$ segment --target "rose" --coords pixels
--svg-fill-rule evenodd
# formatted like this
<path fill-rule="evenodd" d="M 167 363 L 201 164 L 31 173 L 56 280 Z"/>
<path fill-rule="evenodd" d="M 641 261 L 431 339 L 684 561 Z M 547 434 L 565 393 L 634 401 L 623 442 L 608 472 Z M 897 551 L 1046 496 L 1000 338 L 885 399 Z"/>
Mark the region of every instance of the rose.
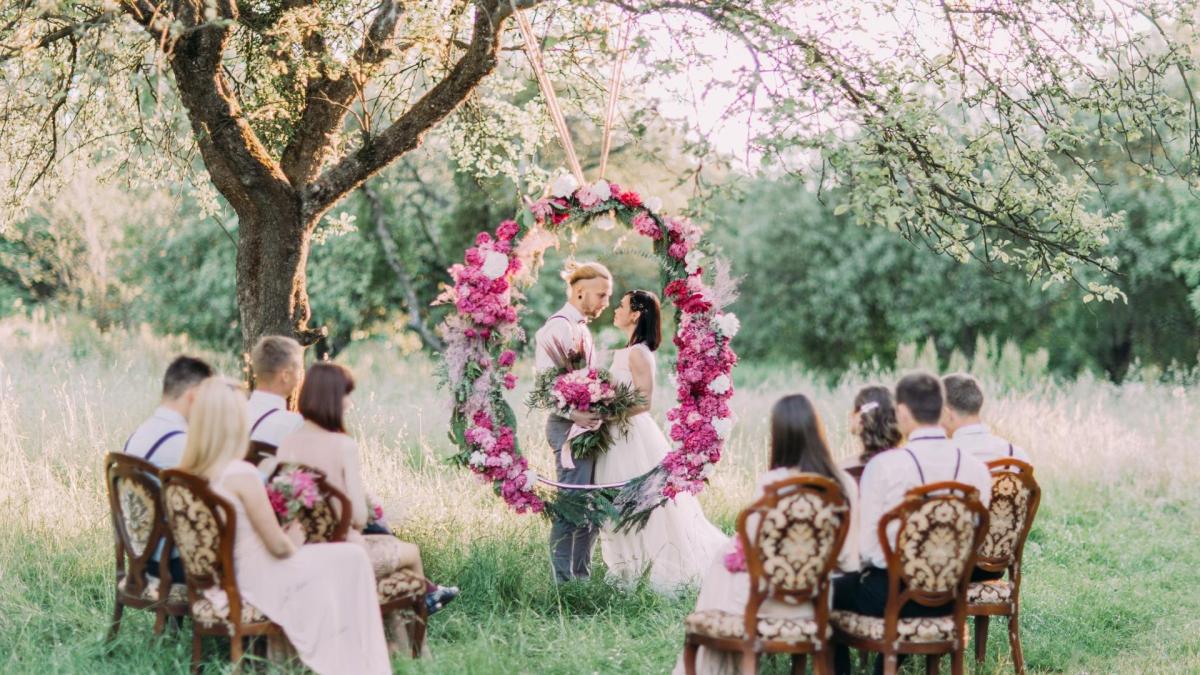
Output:
<path fill-rule="evenodd" d="M 564 198 L 568 197 L 575 192 L 578 187 L 578 182 L 572 174 L 562 174 L 555 179 L 551 186 L 550 194 L 555 197 Z"/>
<path fill-rule="evenodd" d="M 489 251 L 484 259 L 482 266 L 482 272 L 488 279 L 495 280 L 504 275 L 508 268 L 509 264 L 508 256 L 494 251 Z"/>
<path fill-rule="evenodd" d="M 727 338 L 735 337 L 740 329 L 740 322 L 734 313 L 721 313 L 716 316 L 714 320 L 715 327 L 721 334 Z"/>
<path fill-rule="evenodd" d="M 655 221 L 653 217 L 647 212 L 643 211 L 634 216 L 631 223 L 635 231 L 640 234 L 655 240 L 661 239 L 663 235 L 661 229 Z"/>
<path fill-rule="evenodd" d="M 511 240 L 520 232 L 520 227 L 518 223 L 510 219 L 502 222 L 498 227 L 496 236 L 500 240 L 506 242 Z"/>
<path fill-rule="evenodd" d="M 622 191 L 617 194 L 617 198 L 624 206 L 631 208 L 637 208 L 642 206 L 642 199 L 636 192 L 630 191 Z"/>
<path fill-rule="evenodd" d="M 498 362 L 501 367 L 510 367 L 516 362 L 517 358 L 516 352 L 512 350 L 504 350 L 498 358 Z"/>

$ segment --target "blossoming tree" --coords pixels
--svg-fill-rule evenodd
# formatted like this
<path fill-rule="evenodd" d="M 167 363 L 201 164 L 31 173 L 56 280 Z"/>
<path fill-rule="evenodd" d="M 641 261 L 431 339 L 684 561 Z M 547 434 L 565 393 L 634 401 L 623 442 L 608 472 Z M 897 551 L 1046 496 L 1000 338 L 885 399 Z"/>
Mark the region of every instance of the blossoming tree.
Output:
<path fill-rule="evenodd" d="M 201 160 L 207 179 L 193 181 L 198 193 L 214 187 L 238 215 L 237 294 L 245 343 L 264 333 L 291 333 L 307 344 L 318 335 L 310 326 L 305 266 L 311 237 L 320 220 L 348 193 L 418 145 L 431 128 L 450 123 L 461 164 L 481 172 L 523 173 L 548 134 L 539 104 L 513 105 L 513 95 L 530 82 L 517 38 L 505 28 L 515 9 L 536 7 L 549 70 L 563 87 L 568 114 L 594 117 L 597 71 L 608 57 L 600 38 L 599 7 L 618 8 L 637 17 L 632 55 L 641 67 L 624 89 L 635 114 L 657 109 L 651 100 L 663 82 L 689 78 L 693 67 L 712 70 L 714 49 L 738 51 L 745 65 L 711 78 L 711 89 L 726 90 L 724 117 L 748 121 L 750 147 L 772 168 L 808 172 L 819 185 L 838 184 L 849 190 L 844 209 L 863 225 L 884 226 L 959 258 L 1019 266 L 1030 275 L 1065 281 L 1080 262 L 1111 270 L 1116 263 L 1096 253 L 1120 218 L 1097 207 L 1107 167 L 1081 159 L 1079 150 L 1099 143 L 1123 149 L 1131 162 L 1149 171 L 1195 178 L 1200 156 L 1200 111 L 1190 85 L 1194 70 L 1192 2 L 897 3 L 873 0 L 850 4 L 821 0 L 612 0 L 602 3 L 541 3 L 536 0 L 440 0 L 422 3 L 375 0 L 15 0 L 0 4 L 0 171 L 5 222 L 79 163 L 102 161 L 119 180 L 179 183 Z M 1090 295 L 1115 298 L 1115 288 L 1097 284 Z M 713 46 L 714 27 L 731 42 Z"/>

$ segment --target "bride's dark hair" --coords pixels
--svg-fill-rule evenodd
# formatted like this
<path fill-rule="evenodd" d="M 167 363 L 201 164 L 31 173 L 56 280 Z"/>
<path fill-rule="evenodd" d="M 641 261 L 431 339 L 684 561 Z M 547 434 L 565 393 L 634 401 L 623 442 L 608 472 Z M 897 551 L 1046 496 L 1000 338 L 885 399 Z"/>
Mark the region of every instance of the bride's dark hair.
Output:
<path fill-rule="evenodd" d="M 661 342 L 661 308 L 659 300 L 656 295 L 651 292 L 643 290 L 631 290 L 624 295 L 629 298 L 630 310 L 640 313 L 627 347 L 640 343 L 644 344 L 652 351 L 656 351 Z"/>
<path fill-rule="evenodd" d="M 898 446 L 902 438 L 897 421 L 895 406 L 890 390 L 881 385 L 868 385 L 859 390 L 853 402 L 855 414 L 859 415 L 860 429 L 858 435 L 863 447 L 859 460 L 865 466 L 875 455 Z"/>
<path fill-rule="evenodd" d="M 810 400 L 801 393 L 782 397 L 774 406 L 771 413 L 771 452 L 769 468 L 793 468 L 803 472 L 817 474 L 841 483 L 841 478 L 833 460 L 826 440 L 824 427 Z"/>

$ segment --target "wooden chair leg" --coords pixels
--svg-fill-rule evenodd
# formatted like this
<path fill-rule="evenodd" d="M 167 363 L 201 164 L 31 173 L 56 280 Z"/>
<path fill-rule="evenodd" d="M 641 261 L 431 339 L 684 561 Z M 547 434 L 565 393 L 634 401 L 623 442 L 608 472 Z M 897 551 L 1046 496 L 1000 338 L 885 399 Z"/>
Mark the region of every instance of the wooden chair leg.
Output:
<path fill-rule="evenodd" d="M 685 636 L 684 656 L 685 675 L 696 675 L 696 664 L 699 645 L 686 637 Z"/>
<path fill-rule="evenodd" d="M 166 613 L 164 609 L 158 609 L 156 612 L 156 619 L 153 631 L 154 635 L 160 635 L 163 633 L 166 623 Z"/>
<path fill-rule="evenodd" d="M 116 638 L 120 627 L 124 606 L 118 598 L 114 602 L 114 609 L 108 637 L 110 641 Z"/>
<path fill-rule="evenodd" d="M 803 653 L 792 654 L 792 675 L 804 675 L 807 663 L 807 655 Z M 819 656 L 814 662 L 815 666 L 815 661 L 819 660 Z"/>
<path fill-rule="evenodd" d="M 192 672 L 196 675 L 200 673 L 201 660 L 202 656 L 202 638 L 200 633 L 196 629 L 193 624 L 192 659 L 191 664 Z"/>
<path fill-rule="evenodd" d="M 884 675 L 897 675 L 898 667 L 898 656 L 894 653 L 888 653 L 884 655 L 884 667 L 883 669 Z"/>
<path fill-rule="evenodd" d="M 926 675 L 937 675 L 940 670 L 940 655 L 936 654 L 931 654 L 926 656 Z"/>
<path fill-rule="evenodd" d="M 243 654 L 243 636 L 235 634 L 230 638 L 230 659 L 233 665 L 233 670 L 236 674 L 241 671 L 241 661 Z"/>
<path fill-rule="evenodd" d="M 1018 609 L 1014 604 L 1012 612 L 1008 618 L 1008 627 L 1011 656 L 1016 674 L 1021 675 L 1025 675 L 1025 667 L 1023 659 L 1023 654 L 1020 642 L 1019 627 L 1019 614 Z"/>
<path fill-rule="evenodd" d="M 813 669 L 814 675 L 833 675 L 834 668 L 833 664 L 834 652 L 834 646 L 830 643 L 826 643 L 822 649 L 814 654 L 813 665 Z"/>
<path fill-rule="evenodd" d="M 952 675 L 964 675 L 964 655 L 965 647 L 961 645 L 956 645 L 955 649 L 951 652 L 951 671 Z"/>
<path fill-rule="evenodd" d="M 986 646 L 990 617 L 985 615 L 974 616 L 975 642 L 975 660 L 978 667 L 984 662 L 986 654 Z"/>
<path fill-rule="evenodd" d="M 742 655 L 742 675 L 757 675 L 758 654 L 753 651 L 745 651 Z"/>

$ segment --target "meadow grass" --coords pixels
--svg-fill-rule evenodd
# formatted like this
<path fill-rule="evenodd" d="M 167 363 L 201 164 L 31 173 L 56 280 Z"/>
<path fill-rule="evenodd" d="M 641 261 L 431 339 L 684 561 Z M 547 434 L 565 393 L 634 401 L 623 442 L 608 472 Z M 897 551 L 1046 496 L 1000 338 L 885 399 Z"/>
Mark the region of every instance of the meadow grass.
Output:
<path fill-rule="evenodd" d="M 1200 466 L 1193 448 L 1200 426 L 1193 386 L 1137 381 L 1119 386 L 1088 378 L 1056 383 L 1029 362 L 998 354 L 972 364 L 994 396 L 986 409 L 995 429 L 1031 451 L 1045 493 L 1026 555 L 1022 629 L 1030 672 L 1111 673 L 1200 673 L 1200 595 L 1194 589 L 1200 554 L 1200 498 L 1195 487 Z M 161 371 L 173 353 L 192 350 L 186 340 L 133 331 L 103 334 L 72 318 L 0 320 L 0 672 L 158 673 L 184 671 L 191 653 L 189 628 L 152 639 L 150 615 L 130 609 L 116 641 L 103 640 L 111 610 L 113 546 L 100 462 L 154 406 Z M 694 603 L 694 592 L 667 599 L 645 589 L 617 590 L 598 575 L 590 582 L 557 588 L 550 579 L 544 519 L 510 514 L 486 486 L 441 461 L 447 455 L 445 394 L 434 387 L 434 366 L 422 358 L 401 359 L 380 345 L 365 345 L 343 355 L 360 380 L 352 414 L 371 488 L 382 497 L 404 537 L 421 545 L 430 577 L 462 586 L 463 597 L 430 623 L 431 661 L 395 660 L 397 673 L 665 673 L 671 669 L 682 640 L 682 619 Z M 791 367 L 743 364 L 735 373 L 738 391 L 733 403 L 739 419 L 726 456 L 701 500 L 710 517 L 727 531 L 765 463 L 766 413 L 781 393 L 805 391 L 817 401 L 839 455 L 854 452 L 846 436 L 846 415 L 853 392 L 866 380 L 891 381 L 892 375 L 849 374 L 831 385 Z M 550 466 L 536 414 L 525 414 L 516 395 L 522 445 L 539 469 Z M 1011 672 L 1003 621 L 993 621 L 986 672 Z M 214 667 L 219 669 L 226 646 L 212 639 L 205 646 Z M 232 358 L 210 355 L 226 373 L 236 374 L 241 365 Z M 763 672 L 787 672 L 784 660 L 770 660 Z M 929 359 L 914 350 L 903 366 L 916 366 Z M 659 418 L 669 401 L 659 396 Z"/>

